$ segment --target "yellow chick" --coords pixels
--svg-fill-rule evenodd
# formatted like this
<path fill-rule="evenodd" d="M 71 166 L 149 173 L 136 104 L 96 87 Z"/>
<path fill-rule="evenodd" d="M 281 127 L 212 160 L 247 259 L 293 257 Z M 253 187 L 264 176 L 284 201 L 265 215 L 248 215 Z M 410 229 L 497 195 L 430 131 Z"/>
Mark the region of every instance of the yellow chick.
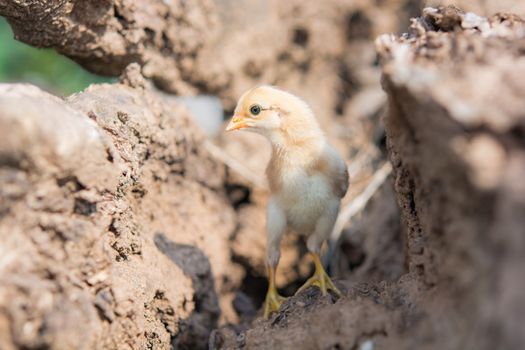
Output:
<path fill-rule="evenodd" d="M 275 275 L 280 256 L 280 242 L 288 226 L 307 237 L 307 246 L 314 259 L 315 274 L 299 289 L 297 293 L 312 285 L 318 286 L 324 296 L 330 289 L 340 296 L 340 292 L 330 279 L 323 267 L 319 256 L 322 243 L 329 237 L 338 215 L 341 199 L 348 190 L 348 172 L 344 161 L 334 148 L 329 145 L 312 111 L 303 100 L 287 92 L 271 86 L 258 86 L 244 93 L 239 100 L 233 117 L 226 129 L 227 131 L 243 129 L 264 135 L 272 145 L 272 155 L 266 171 L 271 192 L 271 196 L 267 207 L 267 263 L 269 286 L 264 307 L 264 317 L 268 318 L 271 313 L 278 310 L 285 298 L 278 294 L 275 284 Z"/>

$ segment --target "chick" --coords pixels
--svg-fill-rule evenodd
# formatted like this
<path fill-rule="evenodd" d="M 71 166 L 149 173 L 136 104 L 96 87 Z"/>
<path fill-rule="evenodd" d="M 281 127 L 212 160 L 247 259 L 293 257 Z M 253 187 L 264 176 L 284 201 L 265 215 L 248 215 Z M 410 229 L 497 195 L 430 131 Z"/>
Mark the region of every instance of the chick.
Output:
<path fill-rule="evenodd" d="M 297 293 L 312 285 L 318 286 L 324 296 L 330 289 L 340 296 L 341 292 L 332 282 L 323 267 L 320 258 L 321 245 L 329 237 L 338 215 L 341 199 L 346 194 L 348 187 L 348 177 L 347 168 L 342 158 L 328 143 L 312 111 L 303 100 L 287 92 L 271 86 L 258 86 L 244 93 L 239 100 L 233 117 L 226 129 L 227 131 L 243 129 L 264 135 L 272 145 L 272 155 L 266 170 L 271 193 L 267 208 L 267 265 L 269 285 L 264 307 L 264 317 L 268 318 L 271 313 L 278 310 L 285 299 L 276 292 L 275 275 L 280 256 L 280 243 L 287 228 L 290 227 L 298 233 L 306 236 L 308 250 L 312 254 L 315 267 L 315 274 L 299 289 Z"/>

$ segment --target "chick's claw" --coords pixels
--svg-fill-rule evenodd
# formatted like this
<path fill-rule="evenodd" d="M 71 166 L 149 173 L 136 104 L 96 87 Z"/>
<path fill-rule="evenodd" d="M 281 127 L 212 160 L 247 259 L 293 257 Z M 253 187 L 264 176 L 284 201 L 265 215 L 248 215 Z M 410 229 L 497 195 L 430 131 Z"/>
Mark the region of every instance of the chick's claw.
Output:
<path fill-rule="evenodd" d="M 274 312 L 278 312 L 282 304 L 286 299 L 286 298 L 281 296 L 274 290 L 269 290 L 266 296 L 264 307 L 264 318 L 267 319 L 269 318 L 270 314 Z"/>
<path fill-rule="evenodd" d="M 315 267 L 315 272 L 313 276 L 305 282 L 305 284 L 299 288 L 295 295 L 299 294 L 306 289 L 311 286 L 316 286 L 320 288 L 322 295 L 326 295 L 328 292 L 328 290 L 332 290 L 340 298 L 342 295 L 341 291 L 336 287 L 328 275 L 323 267 L 318 254 L 313 254 Z"/>
<path fill-rule="evenodd" d="M 343 296 L 342 295 L 341 291 L 337 288 L 331 280 L 326 273 L 319 275 L 317 273 L 304 283 L 298 290 L 295 294 L 296 295 L 300 293 L 306 289 L 311 286 L 318 286 L 321 291 L 322 295 L 326 295 L 330 289 L 339 297 Z"/>

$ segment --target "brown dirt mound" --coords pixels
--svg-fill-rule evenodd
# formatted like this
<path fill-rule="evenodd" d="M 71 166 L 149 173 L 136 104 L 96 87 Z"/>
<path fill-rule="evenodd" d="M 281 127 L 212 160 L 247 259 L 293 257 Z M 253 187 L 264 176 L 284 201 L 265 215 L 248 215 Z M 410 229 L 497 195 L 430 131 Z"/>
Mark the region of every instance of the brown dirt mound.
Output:
<path fill-rule="evenodd" d="M 240 268 L 232 262 L 228 241 L 236 225 L 236 216 L 224 190 L 225 167 L 207 154 L 202 145 L 203 137 L 190 121 L 181 107 L 163 102 L 155 93 L 120 85 L 94 86 L 63 101 L 30 86 L 4 84 L 1 88 L 0 130 L 10 130 L 0 141 L 1 177 L 1 210 L 0 231 L 3 236 L 0 281 L 0 345 L 1 349 L 46 347 L 57 348 L 159 348 L 171 343 L 189 347 L 206 344 L 209 331 L 216 326 L 220 313 L 219 300 L 226 302 L 228 291 L 238 287 L 242 276 Z"/>

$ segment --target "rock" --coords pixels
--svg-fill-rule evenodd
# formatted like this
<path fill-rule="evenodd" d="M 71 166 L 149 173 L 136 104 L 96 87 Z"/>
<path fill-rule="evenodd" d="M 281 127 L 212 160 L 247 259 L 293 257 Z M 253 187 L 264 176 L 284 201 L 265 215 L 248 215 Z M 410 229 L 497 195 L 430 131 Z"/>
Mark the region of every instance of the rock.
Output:
<path fill-rule="evenodd" d="M 0 234 L 2 238 L 0 268 L 0 348 L 40 347 L 89 349 L 114 348 L 167 348 L 173 343 L 182 348 L 205 348 L 209 332 L 216 327 L 220 313 L 219 300 L 242 281 L 241 269 L 232 261 L 229 239 L 236 226 L 235 212 L 228 202 L 224 190 L 225 168 L 207 153 L 202 144 L 204 137 L 192 123 L 183 107 L 175 103 L 167 104 L 153 91 L 118 85 L 94 86 L 64 101 L 28 85 L 4 85 L 0 87 L 0 130 L 10 130 L 0 138 L 1 199 Z"/>

